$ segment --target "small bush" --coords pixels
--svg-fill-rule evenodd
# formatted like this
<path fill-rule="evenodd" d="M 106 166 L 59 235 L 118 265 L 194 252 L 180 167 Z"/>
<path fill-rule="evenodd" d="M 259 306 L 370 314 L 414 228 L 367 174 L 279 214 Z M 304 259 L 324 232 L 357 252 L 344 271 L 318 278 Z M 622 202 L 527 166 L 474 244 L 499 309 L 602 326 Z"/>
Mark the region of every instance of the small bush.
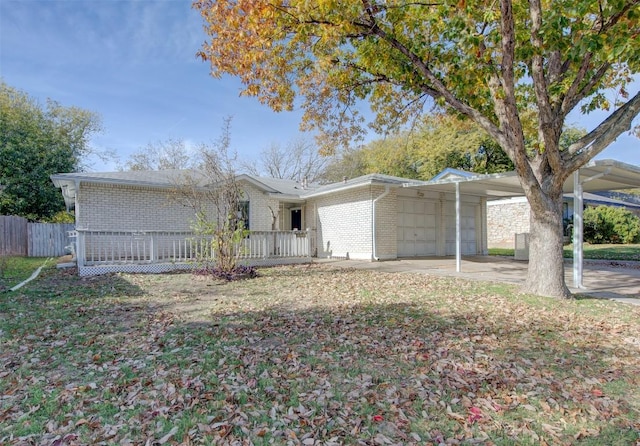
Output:
<path fill-rule="evenodd" d="M 590 207 L 586 209 L 583 214 L 584 230 L 584 240 L 589 243 L 594 244 L 601 244 L 605 243 L 618 244 L 623 244 L 636 243 L 640 241 L 640 219 L 628 210 L 622 208 L 607 206 L 599 206 L 594 208 Z"/>

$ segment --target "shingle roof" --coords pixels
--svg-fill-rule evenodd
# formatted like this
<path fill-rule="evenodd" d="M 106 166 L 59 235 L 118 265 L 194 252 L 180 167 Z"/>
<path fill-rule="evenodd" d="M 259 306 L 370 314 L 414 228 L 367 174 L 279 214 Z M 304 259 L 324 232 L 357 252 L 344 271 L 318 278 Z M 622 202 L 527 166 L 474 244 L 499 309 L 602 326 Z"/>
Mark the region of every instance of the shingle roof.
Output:
<path fill-rule="evenodd" d="M 76 180 L 100 183 L 123 184 L 159 186 L 164 186 L 175 185 L 187 176 L 194 178 L 204 177 L 201 172 L 193 170 L 162 170 L 158 171 L 129 171 L 107 172 L 80 172 L 56 174 L 51 176 L 52 181 Z"/>
<path fill-rule="evenodd" d="M 246 174 L 238 175 L 237 179 L 247 181 L 267 192 L 293 197 L 308 197 L 348 188 L 371 184 L 387 184 L 400 186 L 407 183 L 422 184 L 423 182 L 381 174 L 371 174 L 362 176 L 342 182 L 321 186 L 315 183 L 310 183 L 305 186 L 294 180 L 262 177 Z M 194 178 L 202 177 L 201 185 L 207 185 L 206 178 L 202 172 L 191 170 L 166 170 L 162 171 L 130 171 L 108 172 L 83 172 L 58 174 L 50 176 L 57 187 L 62 187 L 62 184 L 80 181 L 109 184 L 118 184 L 139 185 L 163 187 L 174 186 L 187 176 Z"/>
<path fill-rule="evenodd" d="M 328 184 L 306 192 L 301 196 L 304 198 L 309 198 L 315 196 L 333 192 L 343 189 L 348 189 L 372 184 L 393 185 L 400 187 L 407 184 L 416 185 L 424 184 L 427 182 L 381 174 L 369 174 L 341 182 Z"/>
<path fill-rule="evenodd" d="M 64 173 L 52 175 L 51 178 L 55 186 L 62 188 L 64 197 L 70 207 L 74 204 L 76 182 L 84 182 L 104 184 L 115 184 L 166 188 L 175 186 L 184 183 L 185 179 L 195 180 L 198 185 L 203 187 L 211 183 L 203 172 L 195 170 L 164 170 L 160 171 L 129 171 L 107 172 L 84 172 Z M 302 194 L 317 188 L 318 184 L 310 184 L 303 188 L 301 184 L 293 180 L 260 177 L 244 174 L 236 176 L 238 180 L 250 182 L 266 192 L 290 199 L 299 199 Z"/>

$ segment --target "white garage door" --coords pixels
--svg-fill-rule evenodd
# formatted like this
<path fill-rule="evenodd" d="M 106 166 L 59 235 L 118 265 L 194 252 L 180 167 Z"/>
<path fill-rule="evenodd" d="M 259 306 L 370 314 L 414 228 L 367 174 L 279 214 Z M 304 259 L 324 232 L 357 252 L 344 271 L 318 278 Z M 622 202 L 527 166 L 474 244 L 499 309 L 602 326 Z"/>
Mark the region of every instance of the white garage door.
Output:
<path fill-rule="evenodd" d="M 434 201 L 415 199 L 399 198 L 398 205 L 397 228 L 397 248 L 399 257 L 428 256 L 436 255 L 436 205 Z"/>
<path fill-rule="evenodd" d="M 461 204 L 461 253 L 464 255 L 473 255 L 477 254 L 475 220 L 477 205 L 469 205 Z M 446 223 L 446 255 L 456 255 L 456 225 L 455 204 L 451 203 L 447 208 Z"/>

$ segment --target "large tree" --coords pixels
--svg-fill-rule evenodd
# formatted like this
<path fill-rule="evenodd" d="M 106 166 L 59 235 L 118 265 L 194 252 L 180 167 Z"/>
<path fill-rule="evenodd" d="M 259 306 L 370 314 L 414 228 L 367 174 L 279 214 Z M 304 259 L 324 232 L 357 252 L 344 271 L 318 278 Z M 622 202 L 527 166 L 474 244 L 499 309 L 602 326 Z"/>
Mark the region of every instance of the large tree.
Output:
<path fill-rule="evenodd" d="M 205 43 L 199 55 L 210 63 L 213 76 L 236 75 L 245 84 L 244 94 L 255 96 L 274 110 L 292 109 L 298 95 L 302 97 L 303 127 L 320 129 L 330 140 L 357 136 L 362 119 L 355 110 L 360 101 L 369 100 L 376 117 L 372 125 L 377 129 L 400 124 L 429 110 L 432 104 L 474 120 L 500 145 L 512 161 L 532 210 L 529 272 L 524 289 L 535 294 L 569 297 L 570 293 L 564 281 L 562 243 L 562 188 L 566 179 L 629 128 L 640 109 L 640 92 L 628 94 L 627 87 L 640 66 L 640 0 L 441 0 L 434 2 L 399 0 L 318 0 L 196 0 L 194 6 L 201 12 L 210 41 Z M 560 139 L 567 115 L 579 105 L 585 110 L 614 107 L 608 118 L 565 150 L 561 150 Z M 619 102 L 610 105 L 606 89 L 616 89 Z"/>
<path fill-rule="evenodd" d="M 51 174 L 80 170 L 82 159 L 91 152 L 89 141 L 91 135 L 100 129 L 100 117 L 94 113 L 75 107 L 65 107 L 50 99 L 44 107 L 26 93 L 0 82 L 0 214 L 23 216 L 32 220 L 48 219 L 58 212 L 64 209 L 64 201 L 59 191 L 53 184 L 49 178 Z"/>

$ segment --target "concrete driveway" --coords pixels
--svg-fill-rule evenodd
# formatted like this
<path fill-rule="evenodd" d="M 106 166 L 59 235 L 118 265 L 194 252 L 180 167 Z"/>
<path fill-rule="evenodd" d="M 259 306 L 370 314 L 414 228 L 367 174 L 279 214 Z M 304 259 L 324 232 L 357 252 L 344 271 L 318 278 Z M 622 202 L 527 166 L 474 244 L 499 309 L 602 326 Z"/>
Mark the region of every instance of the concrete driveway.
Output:
<path fill-rule="evenodd" d="M 528 262 L 524 261 L 517 261 L 510 257 L 492 256 L 465 256 L 462 261 L 461 272 L 456 272 L 456 263 L 454 257 L 411 258 L 387 261 L 375 262 L 352 260 L 325 260 L 337 265 L 388 272 L 406 272 L 453 276 L 475 280 L 504 282 L 518 284 L 523 283 L 526 277 Z M 573 294 L 584 294 L 594 297 L 614 299 L 623 302 L 640 305 L 640 262 L 584 261 L 583 280 L 584 289 L 577 289 L 573 287 L 573 278 L 572 261 L 565 261 L 566 282 Z"/>

